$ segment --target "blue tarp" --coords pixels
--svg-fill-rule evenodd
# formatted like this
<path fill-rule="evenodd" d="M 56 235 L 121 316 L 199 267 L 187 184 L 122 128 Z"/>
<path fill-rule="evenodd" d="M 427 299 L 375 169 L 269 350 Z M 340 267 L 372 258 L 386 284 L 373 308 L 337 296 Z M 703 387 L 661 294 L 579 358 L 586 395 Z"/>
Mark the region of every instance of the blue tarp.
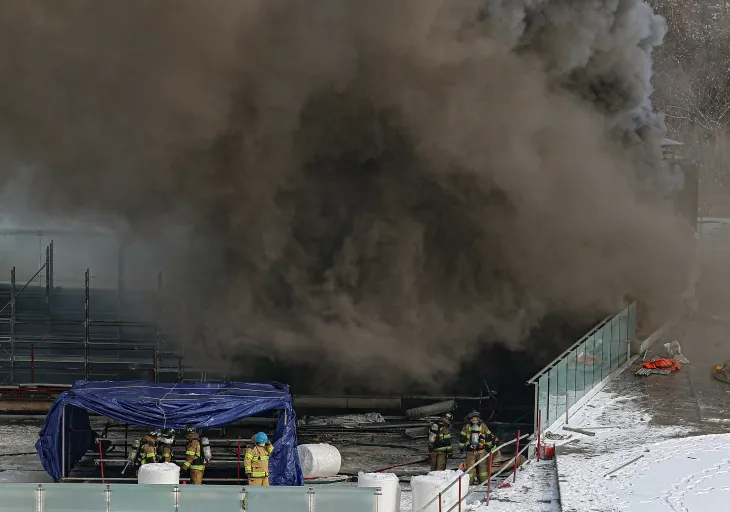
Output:
<path fill-rule="evenodd" d="M 70 390 L 62 393 L 51 406 L 36 446 L 44 469 L 56 482 L 62 478 L 62 449 L 67 457 L 65 476 L 92 446 L 94 440 L 90 425 L 88 411 L 125 423 L 148 427 L 181 429 L 190 423 L 200 429 L 223 426 L 247 417 L 268 411 L 280 411 L 273 443 L 275 448 L 269 465 L 271 485 L 303 485 L 303 479 L 297 452 L 296 419 L 287 387 L 279 383 L 205 383 L 167 384 L 138 381 L 115 382 L 107 381 L 95 382 L 77 381 Z M 63 417 L 66 425 L 62 429 Z M 64 431 L 66 440 L 62 440 Z"/>

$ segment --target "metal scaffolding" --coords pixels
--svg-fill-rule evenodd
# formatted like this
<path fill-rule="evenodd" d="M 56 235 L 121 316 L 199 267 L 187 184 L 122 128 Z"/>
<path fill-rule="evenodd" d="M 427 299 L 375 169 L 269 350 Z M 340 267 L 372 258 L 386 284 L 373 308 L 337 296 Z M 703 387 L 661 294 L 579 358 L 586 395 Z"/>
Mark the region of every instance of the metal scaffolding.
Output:
<path fill-rule="evenodd" d="M 162 271 L 158 275 L 158 287 L 153 292 L 125 290 L 123 286 L 124 264 L 120 258 L 117 290 L 91 289 L 91 270 L 84 271 L 84 291 L 54 287 L 54 248 L 52 240 L 45 250 L 45 260 L 35 274 L 18 290 L 16 280 L 16 267 L 11 268 L 9 286 L 0 284 L 0 304 L 7 300 L 0 310 L 0 384 L 36 384 L 36 375 L 41 375 L 42 384 L 71 384 L 77 380 L 131 380 L 136 379 L 169 382 L 197 381 L 204 378 L 210 380 L 207 370 L 186 367 L 179 344 L 165 336 L 162 324 Z M 45 286 L 32 282 L 45 270 Z"/>

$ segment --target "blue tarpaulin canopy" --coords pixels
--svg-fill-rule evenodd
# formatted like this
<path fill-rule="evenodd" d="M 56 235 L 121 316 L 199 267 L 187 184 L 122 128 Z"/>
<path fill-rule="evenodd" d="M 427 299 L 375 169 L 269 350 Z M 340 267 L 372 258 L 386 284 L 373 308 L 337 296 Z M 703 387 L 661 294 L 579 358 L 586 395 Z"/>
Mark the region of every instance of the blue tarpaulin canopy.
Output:
<path fill-rule="evenodd" d="M 148 427 L 181 429 L 190 424 L 202 429 L 222 426 L 250 416 L 269 411 L 280 411 L 273 443 L 275 448 L 269 464 L 270 480 L 273 485 L 302 485 L 303 479 L 297 452 L 296 419 L 287 387 L 279 383 L 202 383 L 168 384 L 139 381 L 114 382 L 108 381 L 95 382 L 77 381 L 70 390 L 59 395 L 49 410 L 36 447 L 44 468 L 55 481 L 61 480 L 84 455 L 94 442 L 89 421 L 89 411 L 121 422 Z M 65 456 L 66 462 L 64 472 L 61 465 Z"/>

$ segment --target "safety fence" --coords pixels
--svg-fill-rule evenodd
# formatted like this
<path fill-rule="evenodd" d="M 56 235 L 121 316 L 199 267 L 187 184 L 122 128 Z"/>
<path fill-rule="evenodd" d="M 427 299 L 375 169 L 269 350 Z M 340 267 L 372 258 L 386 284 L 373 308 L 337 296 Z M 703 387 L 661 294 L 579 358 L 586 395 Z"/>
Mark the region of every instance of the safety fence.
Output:
<path fill-rule="evenodd" d="M 570 414 L 580 408 L 590 392 L 611 375 L 627 363 L 630 357 L 631 344 L 636 338 L 636 303 L 632 303 L 618 314 L 605 319 L 531 379 L 527 383 L 535 385 L 535 432 L 541 433 L 563 417 L 567 423 Z"/>
<path fill-rule="evenodd" d="M 315 488 L 311 487 L 248 487 L 213 485 L 134 485 L 126 484 L 114 485 L 57 483 L 53 484 L 10 484 L 0 484 L 2 512 L 199 512 L 206 510 L 213 512 L 271 512 L 275 511 L 306 512 L 377 512 L 377 499 L 381 492 L 380 488 L 338 487 Z"/>
<path fill-rule="evenodd" d="M 530 447 L 528 442 L 520 450 L 520 443 L 531 436 L 530 434 L 520 435 L 519 429 L 515 438 L 492 449 L 484 456 L 477 460 L 461 474 L 423 505 L 417 512 L 428 512 L 437 510 L 441 512 L 461 511 L 466 509 L 466 501 L 469 496 L 478 491 L 485 492 L 484 503 L 489 504 L 493 481 L 506 472 L 511 470 L 513 483 L 516 483 L 517 470 L 519 466 L 519 457 Z M 476 469 L 478 465 L 487 461 L 488 473 L 487 480 L 483 485 L 471 486 L 465 489 L 462 481 L 464 474 Z M 515 443 L 515 455 L 503 463 L 500 470 L 492 474 L 494 453 Z"/>

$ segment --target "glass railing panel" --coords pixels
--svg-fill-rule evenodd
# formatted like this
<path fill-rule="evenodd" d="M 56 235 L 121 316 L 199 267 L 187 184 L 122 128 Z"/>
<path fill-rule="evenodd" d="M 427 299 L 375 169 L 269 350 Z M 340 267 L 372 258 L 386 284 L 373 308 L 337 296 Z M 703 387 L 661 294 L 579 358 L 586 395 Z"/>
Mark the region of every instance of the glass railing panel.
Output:
<path fill-rule="evenodd" d="M 183 485 L 179 487 L 180 491 L 179 502 L 179 512 L 238 512 L 241 510 L 242 492 L 241 494 L 242 487 L 231 485 Z"/>
<path fill-rule="evenodd" d="M 0 485 L 0 500 L 3 504 L 0 508 L 3 512 L 32 512 L 36 510 L 37 490 L 37 484 L 27 484 L 23 483 L 15 484 L 9 483 Z"/>
<path fill-rule="evenodd" d="M 308 512 L 308 502 L 307 487 L 257 487 L 247 486 L 246 507 L 246 512 L 272 512 L 276 511 L 297 512 Z"/>
<path fill-rule="evenodd" d="M 44 496 L 44 512 L 93 512 L 106 510 L 105 485 L 97 484 L 57 484 L 55 485 L 45 485 L 43 494 Z"/>
<path fill-rule="evenodd" d="M 375 505 L 375 489 L 369 488 L 347 487 L 327 487 L 319 486 L 314 488 L 315 511 L 320 512 L 373 512 Z"/>

